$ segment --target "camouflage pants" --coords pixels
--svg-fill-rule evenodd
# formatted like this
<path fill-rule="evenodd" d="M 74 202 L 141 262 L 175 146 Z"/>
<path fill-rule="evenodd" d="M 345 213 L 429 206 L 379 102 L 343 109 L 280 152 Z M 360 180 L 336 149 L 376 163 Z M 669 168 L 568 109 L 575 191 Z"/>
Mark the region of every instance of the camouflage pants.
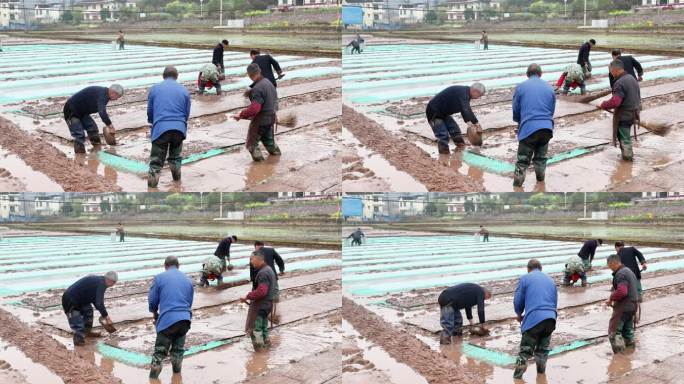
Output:
<path fill-rule="evenodd" d="M 631 161 L 633 158 L 633 152 L 632 141 L 630 131 L 633 121 L 621 121 L 619 122 L 617 135 L 620 145 L 623 160 Z"/>
<path fill-rule="evenodd" d="M 609 321 L 609 339 L 613 352 L 622 352 L 625 346 L 633 345 L 634 341 L 634 323 L 635 311 L 624 311 L 621 304 L 615 304 L 612 315 Z"/>
<path fill-rule="evenodd" d="M 152 368 L 161 367 L 163 359 L 169 354 L 174 373 L 180 372 L 184 353 L 184 346 L 187 333 L 190 327 L 190 321 L 184 320 L 179 321 L 162 331 L 157 333 L 151 364 Z"/>
<path fill-rule="evenodd" d="M 517 378 L 521 377 L 527 365 L 527 361 L 534 356 L 537 364 L 545 364 L 550 350 L 549 348 L 551 336 L 555 328 L 555 319 L 546 319 L 537 324 L 523 333 L 521 338 L 519 354 L 516 363 L 516 370 L 515 374 Z"/>
<path fill-rule="evenodd" d="M 525 178 L 525 174 L 531 162 L 534 164 L 535 173 L 538 181 L 543 181 L 545 177 L 545 173 L 547 158 L 548 143 L 552 137 L 552 133 L 550 129 L 540 129 L 524 139 L 520 141 L 517 154 L 517 160 L 514 173 L 514 186 L 522 186 Z"/>
<path fill-rule="evenodd" d="M 263 347 L 268 346 L 269 340 L 268 313 L 264 314 L 263 311 L 259 311 L 259 312 L 254 323 L 254 328 L 250 334 L 250 337 L 255 348 L 259 348 Z"/>

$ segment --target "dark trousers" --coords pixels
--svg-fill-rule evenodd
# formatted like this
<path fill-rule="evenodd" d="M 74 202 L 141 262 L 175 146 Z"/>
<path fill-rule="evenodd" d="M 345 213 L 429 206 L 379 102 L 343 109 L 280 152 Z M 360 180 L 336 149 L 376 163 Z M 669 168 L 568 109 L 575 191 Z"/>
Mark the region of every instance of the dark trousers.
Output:
<path fill-rule="evenodd" d="M 152 366 L 161 366 L 164 358 L 170 354 L 170 358 L 172 363 L 174 372 L 179 372 L 185 350 L 184 351 L 184 346 L 187 332 L 190 328 L 191 322 L 187 320 L 183 320 L 175 323 L 162 331 L 157 333 L 154 350 L 151 363 Z"/>
<path fill-rule="evenodd" d="M 516 186 L 521 186 L 525 178 L 526 171 L 530 164 L 533 163 L 538 182 L 544 180 L 547 158 L 548 143 L 552 137 L 552 131 L 549 129 L 540 129 L 524 139 L 520 141 L 517 154 L 517 160 L 515 168 L 514 178 Z"/>
<path fill-rule="evenodd" d="M 463 319 L 460 310 L 455 309 L 452 305 L 441 306 L 440 313 L 440 323 L 443 329 L 442 333 L 446 336 L 459 335 L 462 333 Z"/>
<path fill-rule="evenodd" d="M 181 155 L 183 140 L 184 140 L 182 132 L 175 130 L 171 130 L 165 132 L 158 138 L 152 142 L 150 157 L 149 172 L 150 174 L 159 173 L 163 167 L 164 163 L 168 160 L 169 166 L 180 170 L 182 159 Z"/>
<path fill-rule="evenodd" d="M 120 238 L 120 242 L 124 242 L 124 232 L 121 232 L 119 236 Z"/>
<path fill-rule="evenodd" d="M 71 110 L 68 104 L 65 104 L 63 111 L 65 121 L 69 129 L 71 135 L 75 141 L 83 144 L 85 143 L 86 133 L 89 138 L 94 137 L 99 137 L 99 133 L 98 128 L 94 120 L 89 115 L 83 116 L 76 116 Z"/>
<path fill-rule="evenodd" d="M 485 233 L 483 236 L 483 242 L 489 242 L 489 233 Z"/>
<path fill-rule="evenodd" d="M 546 361 L 550 350 L 549 347 L 551 336 L 555 329 L 556 323 L 555 319 L 545 319 L 523 333 L 522 335 L 519 354 L 515 365 L 525 365 L 527 361 L 534 356 L 543 361 Z"/>
<path fill-rule="evenodd" d="M 351 54 L 354 54 L 355 50 L 359 55 L 361 52 L 360 47 L 352 47 Z"/>
<path fill-rule="evenodd" d="M 355 245 L 359 245 L 359 247 L 362 243 L 361 244 L 361 239 L 352 239 L 351 245 L 353 246 Z"/>
<path fill-rule="evenodd" d="M 78 335 L 83 336 L 92 328 L 93 322 L 93 309 L 90 304 L 80 307 L 73 303 L 70 298 L 63 294 L 62 299 L 62 306 L 68 320 L 71 329 Z"/>
<path fill-rule="evenodd" d="M 441 117 L 436 116 L 429 108 L 426 112 L 426 116 L 429 124 L 432 129 L 434 134 L 438 141 L 438 146 L 441 150 L 448 149 L 449 141 L 450 137 L 456 144 L 465 144 L 461 131 L 458 125 L 451 116 Z"/>
<path fill-rule="evenodd" d="M 199 93 L 202 94 L 204 93 L 207 83 L 207 82 L 200 79 L 198 82 Z M 219 80 L 218 82 L 214 83 L 212 83 L 212 85 L 216 90 L 217 95 L 221 95 L 221 85 Z"/>
<path fill-rule="evenodd" d="M 486 39 L 484 42 L 484 50 L 488 50 L 488 42 Z"/>
<path fill-rule="evenodd" d="M 262 142 L 269 154 L 276 155 L 280 154 L 280 151 L 274 140 L 274 125 L 276 121 L 276 117 L 275 114 L 271 114 L 263 115 L 259 114 L 250 122 L 245 145 L 247 149 L 253 156 L 258 158 L 261 154 L 254 154 L 259 142 Z"/>
<path fill-rule="evenodd" d="M 119 50 L 124 50 L 124 40 L 120 40 L 119 43 Z"/>

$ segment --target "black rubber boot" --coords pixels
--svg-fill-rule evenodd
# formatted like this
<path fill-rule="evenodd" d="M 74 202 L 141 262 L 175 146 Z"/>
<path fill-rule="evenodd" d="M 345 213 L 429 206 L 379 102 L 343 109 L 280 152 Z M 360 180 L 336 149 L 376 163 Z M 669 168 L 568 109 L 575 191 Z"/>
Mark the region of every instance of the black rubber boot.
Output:
<path fill-rule="evenodd" d="M 150 369 L 149 378 L 152 379 L 158 379 L 162 369 L 162 366 L 160 365 L 152 365 Z"/>
<path fill-rule="evenodd" d="M 84 143 L 76 142 L 75 140 L 74 145 L 74 152 L 77 154 L 85 154 L 86 152 L 85 146 Z"/>
<path fill-rule="evenodd" d="M 544 168 L 540 167 L 535 167 L 535 171 L 536 179 L 538 182 L 543 182 L 545 179 L 545 166 Z"/>
<path fill-rule="evenodd" d="M 91 144 L 95 146 L 96 145 L 101 145 L 101 140 L 98 134 L 93 136 L 89 136 L 88 138 Z"/>
<path fill-rule="evenodd" d="M 179 360 L 171 359 L 173 373 L 180 373 L 182 368 L 182 360 Z"/>
<path fill-rule="evenodd" d="M 263 161 L 264 159 L 263 155 L 261 151 L 258 147 L 256 147 L 250 152 L 251 158 L 252 156 L 253 161 L 260 162 L 258 161 Z"/>
<path fill-rule="evenodd" d="M 277 156 L 281 155 L 281 152 L 278 146 L 274 144 L 273 146 L 266 147 L 267 150 L 270 155 Z"/>
<path fill-rule="evenodd" d="M 85 337 L 83 334 L 75 333 L 73 337 L 73 342 L 75 346 L 81 346 L 85 345 Z"/>
<path fill-rule="evenodd" d="M 536 368 L 538 374 L 544 374 L 546 368 L 547 356 L 535 356 L 535 360 Z"/>
<path fill-rule="evenodd" d="M 181 167 L 173 165 L 171 165 L 169 166 L 171 171 L 173 180 L 176 181 L 180 181 L 181 179 Z"/>
<path fill-rule="evenodd" d="M 150 172 L 148 175 L 148 187 L 151 188 L 156 188 L 158 184 L 160 177 L 160 173 L 158 172 Z"/>
<path fill-rule="evenodd" d="M 450 150 L 449 147 L 441 144 L 438 144 L 438 152 L 441 154 L 450 154 Z"/>
<path fill-rule="evenodd" d="M 513 376 L 514 379 L 522 379 L 523 375 L 525 372 L 527 368 L 527 364 L 526 362 L 522 363 L 518 362 L 516 364 Z"/>
<path fill-rule="evenodd" d="M 451 344 L 451 336 L 446 332 L 442 332 L 440 336 L 440 344 L 442 345 L 446 345 Z"/>

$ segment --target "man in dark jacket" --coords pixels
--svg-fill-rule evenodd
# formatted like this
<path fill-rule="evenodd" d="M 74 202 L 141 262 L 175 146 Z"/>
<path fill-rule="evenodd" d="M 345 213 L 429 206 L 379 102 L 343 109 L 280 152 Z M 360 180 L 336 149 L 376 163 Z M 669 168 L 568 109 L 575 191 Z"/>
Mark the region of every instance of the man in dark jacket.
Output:
<path fill-rule="evenodd" d="M 357 228 L 357 230 L 350 234 L 347 238 L 352 238 L 351 246 L 358 245 L 360 246 L 362 243 L 362 238 L 365 238 L 365 234 L 361 231 L 361 228 Z"/>
<path fill-rule="evenodd" d="M 599 239 L 593 240 L 588 240 L 584 242 L 579 252 L 578 251 L 578 255 L 582 260 L 584 268 L 584 272 L 588 272 L 591 268 L 591 264 L 594 258 L 597 247 L 603 244 L 602 239 Z"/>
<path fill-rule="evenodd" d="M 265 262 L 263 253 L 259 251 L 255 251 L 250 258 L 250 265 L 254 267 L 257 272 L 255 278 L 255 288 L 243 298 L 239 299 L 243 302 L 249 303 L 250 307 L 248 313 L 245 326 L 245 332 L 250 335 L 255 351 L 270 346 L 268 326 L 268 316 L 272 311 L 273 303 L 277 290 L 277 278 L 273 269 Z"/>
<path fill-rule="evenodd" d="M 466 316 L 471 326 L 475 324 L 473 319 L 472 310 L 472 306 L 477 306 L 478 319 L 480 324 L 484 324 L 485 318 L 484 301 L 491 298 L 491 292 L 487 289 L 473 283 L 463 283 L 445 289 L 439 296 L 438 301 L 441 309 L 440 320 L 443 330 L 440 337 L 440 344 L 451 344 L 451 336 L 462 336 L 463 319 L 460 310 L 465 308 Z"/>
<path fill-rule="evenodd" d="M 624 241 L 617 241 L 615 244 L 615 249 L 620 259 L 621 264 L 629 268 L 634 274 L 637 280 L 637 289 L 640 302 L 642 295 L 641 274 L 641 271 L 647 269 L 647 264 L 645 258 L 641 252 L 634 247 L 625 247 Z"/>
<path fill-rule="evenodd" d="M 86 87 L 69 98 L 65 104 L 63 110 L 63 115 L 71 135 L 74 139 L 74 150 L 76 154 L 85 153 L 85 139 L 84 130 L 93 147 L 101 144 L 98 127 L 89 114 L 98 113 L 102 121 L 110 131 L 114 130 L 112 123 L 107 113 L 106 108 L 109 101 L 116 100 L 123 96 L 124 90 L 122 86 L 118 84 L 108 87 L 94 86 Z"/>
<path fill-rule="evenodd" d="M 256 63 L 251 63 L 247 68 L 247 74 L 252 82 L 249 97 L 251 102 L 250 106 L 242 110 L 240 113 L 233 115 L 234 120 L 246 119 L 251 120 L 248 131 L 245 146 L 254 161 L 263 161 L 264 157 L 258 145 L 261 140 L 269 155 L 276 156 L 282 155 L 280 149 L 276 143 L 274 138 L 275 132 L 274 126 L 276 122 L 277 102 L 277 91 L 273 84 L 262 75 L 260 67 Z"/>
<path fill-rule="evenodd" d="M 428 102 L 426 109 L 426 115 L 428 122 L 432 129 L 434 134 L 438 141 L 438 149 L 440 154 L 449 154 L 449 138 L 451 138 L 459 149 L 465 145 L 460 129 L 455 121 L 450 115 L 460 112 L 465 122 L 474 124 L 478 130 L 481 130 L 477 119 L 471 108 L 470 103 L 471 99 L 477 99 L 485 94 L 485 88 L 483 84 L 479 83 L 475 83 L 471 86 L 451 86 L 446 88 L 440 92 Z"/>
<path fill-rule="evenodd" d="M 223 39 L 220 43 L 218 43 L 213 50 L 212 63 L 221 69 L 220 70 L 221 74 L 225 73 L 224 60 L 224 50 L 228 48 L 229 44 L 228 40 Z"/>
<path fill-rule="evenodd" d="M 68 320 L 70 327 L 74 332 L 73 341 L 75 345 L 80 346 L 85 344 L 85 336 L 99 336 L 99 334 L 92 332 L 93 320 L 93 306 L 98 310 L 107 324 L 112 325 L 112 321 L 104 305 L 104 298 L 105 290 L 115 284 L 118 280 L 118 276 L 116 272 L 111 271 L 102 276 L 90 275 L 80 279 L 66 289 L 62 296 L 62 306 Z"/>
<path fill-rule="evenodd" d="M 625 347 L 634 346 L 634 320 L 638 302 L 637 279 L 631 269 L 622 264 L 620 256 L 613 254 L 608 257 L 607 262 L 608 266 L 613 272 L 613 277 L 611 294 L 606 304 L 613 308 L 613 312 L 609 322 L 609 340 L 614 353 L 624 352 Z"/>
<path fill-rule="evenodd" d="M 584 43 L 580 48 L 578 54 L 577 64 L 581 65 L 584 71 L 585 79 L 587 79 L 591 77 L 592 66 L 589 59 L 591 48 L 596 45 L 596 41 L 594 39 L 590 39 L 589 41 Z"/>
<path fill-rule="evenodd" d="M 612 56 L 613 60 L 618 60 L 622 61 L 624 65 L 624 69 L 626 73 L 631 75 L 639 81 L 643 81 L 643 69 L 641 65 L 633 56 L 627 55 L 622 55 L 620 49 L 612 50 Z M 617 79 L 615 78 L 609 73 L 609 78 L 611 89 Z"/>
<path fill-rule="evenodd" d="M 255 49 L 250 51 L 250 55 L 252 62 L 257 64 L 261 70 L 262 76 L 269 80 L 276 88 L 277 86 L 276 80 L 280 79 L 285 75 L 282 70 L 279 64 L 271 55 L 267 54 L 262 55 L 259 50 Z M 273 70 L 275 70 L 279 77 L 276 79 L 274 75 Z"/>
<path fill-rule="evenodd" d="M 214 255 L 218 257 L 221 261 L 223 270 L 227 270 L 227 266 L 230 262 L 230 248 L 233 243 L 237 242 L 238 239 L 236 235 L 233 235 L 226 237 L 220 241 L 214 253 Z"/>

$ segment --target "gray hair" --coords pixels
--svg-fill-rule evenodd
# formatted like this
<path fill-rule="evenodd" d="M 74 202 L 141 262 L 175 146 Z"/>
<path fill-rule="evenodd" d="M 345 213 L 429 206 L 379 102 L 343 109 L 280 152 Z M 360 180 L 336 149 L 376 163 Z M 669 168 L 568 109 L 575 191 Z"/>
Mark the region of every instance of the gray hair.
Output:
<path fill-rule="evenodd" d="M 621 261 L 620 257 L 616 254 L 611 254 L 611 255 L 607 257 L 607 264 L 613 263 L 614 262 L 621 263 Z"/>
<path fill-rule="evenodd" d="M 104 277 L 109 280 L 113 282 L 117 282 L 118 280 L 118 274 L 114 271 L 109 271 L 105 273 Z"/>
<path fill-rule="evenodd" d="M 535 63 L 533 63 L 528 66 L 526 74 L 528 78 L 534 75 L 541 77 L 542 73 L 542 71 L 541 66 Z"/>
<path fill-rule="evenodd" d="M 169 65 L 164 68 L 163 77 L 163 79 L 167 79 L 167 78 L 171 77 L 175 79 L 178 79 L 178 72 L 176 68 L 172 65 Z"/>
<path fill-rule="evenodd" d="M 527 268 L 528 270 L 532 270 L 536 269 L 541 270 L 542 266 L 540 261 L 536 259 L 530 259 L 527 264 Z"/>
<path fill-rule="evenodd" d="M 252 252 L 251 256 L 258 258 L 256 259 L 264 260 L 264 253 L 259 250 L 257 251 Z"/>
<path fill-rule="evenodd" d="M 247 73 L 250 75 L 255 75 L 261 73 L 261 70 L 258 64 L 254 63 L 252 63 L 247 66 Z"/>
<path fill-rule="evenodd" d="M 477 90 L 481 95 L 484 95 L 486 91 L 486 89 L 484 85 L 482 83 L 476 82 L 471 85 L 471 89 Z"/>
<path fill-rule="evenodd" d="M 609 66 L 612 68 L 614 68 L 624 70 L 624 64 L 621 60 L 617 59 L 611 62 Z"/>
<path fill-rule="evenodd" d="M 174 266 L 178 268 L 179 266 L 179 261 L 177 257 L 175 256 L 168 256 L 165 258 L 164 265 L 166 267 Z"/>
<path fill-rule="evenodd" d="M 124 87 L 119 84 L 113 84 L 108 88 L 120 96 L 123 96 L 124 94 Z"/>

